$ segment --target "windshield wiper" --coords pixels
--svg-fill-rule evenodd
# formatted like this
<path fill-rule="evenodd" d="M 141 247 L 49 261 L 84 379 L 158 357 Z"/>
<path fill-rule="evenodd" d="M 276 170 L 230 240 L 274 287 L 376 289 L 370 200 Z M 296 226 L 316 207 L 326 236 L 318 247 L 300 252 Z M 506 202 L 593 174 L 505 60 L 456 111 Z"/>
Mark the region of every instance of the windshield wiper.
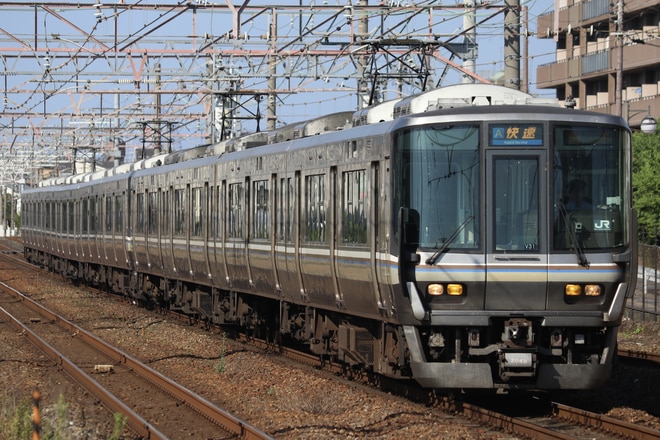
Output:
<path fill-rule="evenodd" d="M 587 259 L 586 255 L 582 249 L 576 236 L 574 230 L 569 223 L 568 214 L 565 206 L 561 201 L 559 204 L 559 210 L 562 220 L 566 226 L 571 245 L 575 251 L 578 260 L 578 264 L 586 268 L 589 268 L 590 264 Z"/>
<path fill-rule="evenodd" d="M 453 241 L 454 241 L 460 232 L 467 226 L 470 221 L 474 219 L 474 215 L 471 215 L 466 218 L 452 234 L 434 254 L 426 260 L 426 265 L 433 265 L 441 254 L 445 252 Z"/>

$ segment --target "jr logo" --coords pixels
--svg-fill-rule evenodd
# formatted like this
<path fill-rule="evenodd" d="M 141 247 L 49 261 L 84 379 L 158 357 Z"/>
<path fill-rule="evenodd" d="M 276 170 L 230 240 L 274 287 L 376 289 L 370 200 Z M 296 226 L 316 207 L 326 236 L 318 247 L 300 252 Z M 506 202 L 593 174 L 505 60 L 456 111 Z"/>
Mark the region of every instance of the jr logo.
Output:
<path fill-rule="evenodd" d="M 601 220 L 596 222 L 594 222 L 594 229 L 597 230 L 606 231 L 610 231 L 611 229 L 610 221 L 608 220 Z"/>

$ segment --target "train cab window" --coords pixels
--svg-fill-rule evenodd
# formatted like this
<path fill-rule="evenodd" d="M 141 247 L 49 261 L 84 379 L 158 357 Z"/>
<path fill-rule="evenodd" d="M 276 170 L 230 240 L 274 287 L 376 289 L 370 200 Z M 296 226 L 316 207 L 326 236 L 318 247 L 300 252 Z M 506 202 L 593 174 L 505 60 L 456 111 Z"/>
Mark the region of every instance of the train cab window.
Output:
<path fill-rule="evenodd" d="M 367 244 L 367 228 L 366 203 L 368 194 L 365 170 L 358 170 L 343 173 L 342 182 L 342 205 L 341 230 L 342 242 L 345 244 Z"/>
<path fill-rule="evenodd" d="M 326 191 L 325 184 L 325 175 L 311 175 L 305 178 L 305 213 L 304 225 L 305 227 L 304 236 L 306 242 L 326 243 L 326 212 L 325 195 Z"/>
<path fill-rule="evenodd" d="M 623 207 L 628 206 L 626 187 L 626 170 L 629 166 L 626 150 L 630 148 L 623 140 L 624 131 L 607 126 L 572 126 L 558 126 L 554 128 L 554 143 L 552 189 L 554 222 L 553 228 L 555 249 L 562 250 L 578 249 L 585 250 L 610 248 L 624 245 L 624 239 L 629 222 L 625 217 L 626 211 Z"/>
<path fill-rule="evenodd" d="M 267 180 L 253 181 L 253 195 L 254 193 L 252 211 L 252 233 L 254 238 L 259 239 L 268 239 L 269 237 L 270 220 L 269 197 L 269 181 Z"/>
<path fill-rule="evenodd" d="M 493 202 L 495 229 L 494 227 L 495 251 L 539 252 L 539 162 L 537 157 L 523 157 L 519 156 L 509 157 L 504 156 L 496 158 L 494 162 Z"/>
<path fill-rule="evenodd" d="M 481 246 L 480 231 L 480 191 L 479 164 L 480 130 L 477 124 L 454 124 L 410 128 L 398 133 L 395 141 L 397 146 L 396 159 L 395 206 L 405 208 L 409 215 L 410 222 L 404 230 L 417 231 L 413 234 L 406 234 L 413 242 L 408 243 L 427 249 L 444 249 L 450 252 L 454 249 L 477 249 Z"/>
<path fill-rule="evenodd" d="M 186 234 L 187 201 L 186 196 L 186 189 L 174 189 L 174 225 L 173 234 L 176 235 L 182 236 Z"/>
<path fill-rule="evenodd" d="M 243 238 L 244 220 L 244 210 L 243 206 L 244 198 L 244 187 L 242 183 L 237 183 L 228 185 L 228 218 L 227 225 L 228 229 L 227 233 L 229 238 Z"/>

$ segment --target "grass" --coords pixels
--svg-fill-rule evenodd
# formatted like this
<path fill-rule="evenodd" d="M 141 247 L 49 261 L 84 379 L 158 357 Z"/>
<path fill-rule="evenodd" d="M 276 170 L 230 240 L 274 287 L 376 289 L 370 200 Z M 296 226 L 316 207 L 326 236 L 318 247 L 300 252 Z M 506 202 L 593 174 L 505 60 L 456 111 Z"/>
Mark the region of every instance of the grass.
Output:
<path fill-rule="evenodd" d="M 223 373 L 226 371 L 227 363 L 227 348 L 226 335 L 227 334 L 223 333 L 221 342 L 219 362 L 215 365 L 215 371 L 219 373 Z"/>
<path fill-rule="evenodd" d="M 33 438 L 32 409 L 32 397 L 19 398 L 17 393 L 5 392 L 0 398 L 0 440 L 28 440 Z M 64 396 L 60 394 L 56 403 L 51 408 L 45 407 L 40 410 L 41 422 L 39 428 L 39 438 L 46 440 L 75 440 L 74 434 L 71 432 L 69 420 L 69 407 Z M 127 423 L 127 418 L 119 413 L 115 413 L 113 432 L 107 439 L 112 440 L 119 440 Z"/>

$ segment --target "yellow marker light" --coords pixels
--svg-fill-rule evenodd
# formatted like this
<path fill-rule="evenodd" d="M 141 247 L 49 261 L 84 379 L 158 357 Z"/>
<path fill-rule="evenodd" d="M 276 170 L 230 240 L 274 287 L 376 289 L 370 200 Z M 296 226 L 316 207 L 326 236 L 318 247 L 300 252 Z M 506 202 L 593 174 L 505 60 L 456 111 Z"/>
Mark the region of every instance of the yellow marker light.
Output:
<path fill-rule="evenodd" d="M 582 290 L 580 285 L 572 284 L 567 284 L 565 287 L 565 294 L 568 296 L 577 296 L 581 295 L 582 291 Z"/>
<path fill-rule="evenodd" d="M 429 284 L 427 288 L 427 291 L 428 295 L 433 296 L 439 296 L 444 294 L 444 286 L 441 284 Z"/>
<path fill-rule="evenodd" d="M 452 296 L 459 296 L 463 294 L 463 286 L 460 284 L 449 284 L 447 287 L 447 293 Z"/>
<path fill-rule="evenodd" d="M 585 288 L 585 295 L 588 296 L 600 296 L 602 292 L 601 290 L 601 286 L 599 285 L 586 285 Z"/>

